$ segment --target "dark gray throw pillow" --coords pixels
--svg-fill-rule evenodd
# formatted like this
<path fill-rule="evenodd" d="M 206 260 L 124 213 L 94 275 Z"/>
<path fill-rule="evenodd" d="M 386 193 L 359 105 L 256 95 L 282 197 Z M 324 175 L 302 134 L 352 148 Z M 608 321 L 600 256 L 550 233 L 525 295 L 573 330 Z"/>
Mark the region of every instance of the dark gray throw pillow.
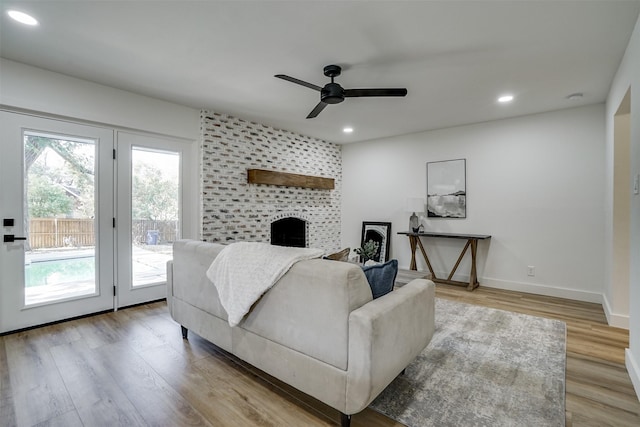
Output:
<path fill-rule="evenodd" d="M 397 274 L 398 268 L 398 262 L 395 258 L 383 264 L 377 264 L 375 265 L 362 267 L 365 275 L 366 276 L 372 291 L 373 297 L 375 299 L 384 295 L 392 291 Z"/>

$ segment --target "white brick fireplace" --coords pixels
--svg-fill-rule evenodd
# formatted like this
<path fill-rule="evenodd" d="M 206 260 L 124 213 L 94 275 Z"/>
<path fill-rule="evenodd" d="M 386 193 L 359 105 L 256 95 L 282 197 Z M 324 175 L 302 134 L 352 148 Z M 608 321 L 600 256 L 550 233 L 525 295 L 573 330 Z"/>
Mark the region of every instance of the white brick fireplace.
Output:
<path fill-rule="evenodd" d="M 281 130 L 218 113 L 207 111 L 201 111 L 201 148 L 202 239 L 211 242 L 257 241 L 271 242 L 271 223 L 279 219 L 290 217 L 306 220 L 306 245 L 332 251 L 340 248 L 341 150 L 339 145 Z M 335 188 L 331 190 L 312 189 L 247 183 L 247 170 L 256 168 L 335 179 Z"/>

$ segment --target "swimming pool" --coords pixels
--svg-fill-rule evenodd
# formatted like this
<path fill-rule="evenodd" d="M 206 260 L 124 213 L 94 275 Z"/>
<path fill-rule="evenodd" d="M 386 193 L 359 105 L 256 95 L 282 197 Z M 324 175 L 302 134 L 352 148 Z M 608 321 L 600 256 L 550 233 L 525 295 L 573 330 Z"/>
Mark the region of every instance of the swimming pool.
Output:
<path fill-rule="evenodd" d="M 95 256 L 86 257 L 40 261 L 33 261 L 25 266 L 25 287 L 31 287 L 49 285 L 55 285 L 64 283 L 83 282 L 91 282 L 95 281 Z"/>

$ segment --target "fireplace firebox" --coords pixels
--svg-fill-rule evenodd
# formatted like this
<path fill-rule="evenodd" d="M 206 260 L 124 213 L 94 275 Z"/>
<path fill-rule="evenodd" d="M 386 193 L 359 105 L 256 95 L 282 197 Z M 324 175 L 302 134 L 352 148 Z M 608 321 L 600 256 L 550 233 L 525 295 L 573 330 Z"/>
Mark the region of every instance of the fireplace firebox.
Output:
<path fill-rule="evenodd" d="M 271 223 L 271 245 L 297 247 L 306 247 L 306 221 L 298 218 L 290 217 L 277 220 Z"/>

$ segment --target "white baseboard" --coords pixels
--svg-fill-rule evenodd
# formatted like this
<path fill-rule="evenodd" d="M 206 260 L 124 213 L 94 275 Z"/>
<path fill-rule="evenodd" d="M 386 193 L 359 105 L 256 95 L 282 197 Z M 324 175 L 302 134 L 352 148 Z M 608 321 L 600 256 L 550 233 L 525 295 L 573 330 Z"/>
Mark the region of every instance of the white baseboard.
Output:
<path fill-rule="evenodd" d="M 629 330 L 629 315 L 625 315 L 613 313 L 609 302 L 605 294 L 603 294 L 603 309 L 608 322 L 609 326 L 616 327 Z"/>
<path fill-rule="evenodd" d="M 625 364 L 630 378 L 638 398 L 640 401 L 640 368 L 636 362 L 629 348 L 625 349 Z"/>
<path fill-rule="evenodd" d="M 562 298 L 599 304 L 603 304 L 603 294 L 594 292 L 537 284 L 509 281 L 488 278 L 479 278 L 480 285 L 485 287 L 515 291 L 528 293 Z M 469 275 L 460 275 L 456 274 L 453 279 L 465 282 L 469 280 Z M 615 316 L 611 317 L 620 324 L 624 324 L 625 320 L 624 316 Z M 436 271 L 437 277 L 447 277 L 449 273 Z M 611 326 L 624 327 L 616 325 L 610 323 Z M 628 330 L 628 316 L 626 319 Z"/>
<path fill-rule="evenodd" d="M 507 281 L 496 279 L 483 278 L 479 281 L 482 286 L 522 292 L 568 299 L 601 304 L 603 303 L 603 295 L 600 293 L 586 291 L 567 288 L 556 287 L 545 285 L 519 282 Z"/>

